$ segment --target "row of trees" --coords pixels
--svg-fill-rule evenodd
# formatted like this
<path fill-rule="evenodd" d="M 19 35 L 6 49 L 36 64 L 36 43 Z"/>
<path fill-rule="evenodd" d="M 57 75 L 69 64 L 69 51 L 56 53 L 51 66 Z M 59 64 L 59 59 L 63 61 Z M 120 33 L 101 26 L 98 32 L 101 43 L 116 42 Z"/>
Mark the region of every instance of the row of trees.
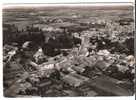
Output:
<path fill-rule="evenodd" d="M 71 34 L 69 34 L 65 33 L 65 32 L 58 35 L 56 33 L 52 35 L 55 35 L 51 37 L 50 36 L 47 43 L 46 44 L 45 39 L 49 36 L 46 34 L 53 34 L 50 32 L 43 32 L 41 29 L 33 27 L 33 25 L 31 26 L 27 26 L 26 29 L 24 29 L 20 31 L 18 29 L 15 25 L 9 25 L 7 28 L 6 26 L 7 30 L 4 30 L 3 33 L 4 40 L 4 44 L 10 44 L 14 42 L 18 43 L 19 46 L 22 46 L 23 43 L 27 41 L 31 41 L 33 45 L 32 47 L 35 48 L 39 47 L 40 45 L 43 49 L 45 54 L 52 56 L 56 55 L 56 54 L 60 53 L 60 49 L 71 48 L 77 44 L 81 43 L 81 39 L 75 37 Z M 54 53 L 56 49 L 58 50 L 55 52 L 59 52 L 58 53 Z M 56 38 L 53 38 L 54 37 Z"/>

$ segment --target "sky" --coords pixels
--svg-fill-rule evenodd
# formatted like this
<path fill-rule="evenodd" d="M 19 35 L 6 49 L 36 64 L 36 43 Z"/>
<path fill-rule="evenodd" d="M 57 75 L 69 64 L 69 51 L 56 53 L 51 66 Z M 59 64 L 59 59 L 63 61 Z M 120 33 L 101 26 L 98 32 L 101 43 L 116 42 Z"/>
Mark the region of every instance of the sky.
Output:
<path fill-rule="evenodd" d="M 14 4 L 10 3 L 1 5 L 5 8 L 18 7 L 36 7 L 49 6 L 76 6 L 74 5 L 79 6 L 90 6 L 88 5 L 95 6 L 119 6 L 128 5 L 132 5 L 130 6 L 135 5 L 131 2 L 129 3 L 79 3 L 77 4 L 73 3 L 69 3 L 67 4 L 63 3 L 57 4 L 59 3 L 52 3 L 54 4 L 50 3 L 47 4 L 43 3 L 37 3 L 39 4 L 35 3 L 22 3 L 24 4 L 20 3 L 18 4 L 12 3 Z"/>
<path fill-rule="evenodd" d="M 97 4 L 97 6 L 100 5 L 100 6 L 103 5 L 105 6 L 110 5 L 110 6 L 113 5 L 132 5 L 132 4 L 134 5 L 135 0 L 1 0 L 2 6 L 7 7 L 15 7 L 13 6 L 19 7 L 26 6 L 30 7 L 32 6 L 36 7 L 39 6 L 37 7 L 42 6 L 52 6 L 52 4 L 56 6 L 66 5 L 71 4 L 70 6 L 76 5 L 74 4 L 77 3 L 83 3 L 81 4 L 77 4 L 80 5 L 87 5 L 89 4 L 87 3 L 92 3 L 88 5 L 96 6 Z M 67 3 L 69 4 L 66 4 Z"/>
<path fill-rule="evenodd" d="M 56 3 L 54 2 L 61 3 L 65 3 L 72 2 L 70 3 L 74 2 L 72 3 L 79 2 L 133 2 L 136 0 L 1 0 L 2 3 Z"/>

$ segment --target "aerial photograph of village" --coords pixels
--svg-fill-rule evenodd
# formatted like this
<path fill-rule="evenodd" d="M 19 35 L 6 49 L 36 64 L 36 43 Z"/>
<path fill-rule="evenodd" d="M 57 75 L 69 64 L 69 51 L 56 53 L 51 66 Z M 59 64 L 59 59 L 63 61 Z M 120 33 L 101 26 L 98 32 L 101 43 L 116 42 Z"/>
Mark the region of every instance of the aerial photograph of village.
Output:
<path fill-rule="evenodd" d="M 113 6 L 93 6 L 89 5 L 85 6 L 55 6 L 42 6 L 36 7 L 32 6 L 28 7 L 3 7 L 2 11 L 3 45 L 3 92 L 5 97 L 77 97 L 82 96 L 82 97 L 113 96 L 134 96 L 134 84 L 135 80 L 134 76 L 135 72 L 134 41 L 134 16 L 133 12 L 134 8 L 133 5 Z"/>

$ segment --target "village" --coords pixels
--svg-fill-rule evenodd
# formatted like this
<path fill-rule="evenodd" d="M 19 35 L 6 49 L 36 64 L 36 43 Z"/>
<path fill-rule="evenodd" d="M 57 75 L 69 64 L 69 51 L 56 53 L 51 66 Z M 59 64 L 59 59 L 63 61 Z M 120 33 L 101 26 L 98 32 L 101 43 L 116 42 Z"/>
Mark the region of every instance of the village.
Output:
<path fill-rule="evenodd" d="M 27 25 L 25 25 L 25 21 L 18 24 L 19 21 L 9 23 L 8 21 L 3 23 L 3 64 L 4 96 L 9 97 L 20 97 L 39 96 L 43 97 L 78 96 L 132 96 L 134 92 L 134 80 L 135 68 L 134 45 L 134 22 L 133 18 L 127 16 L 118 18 L 117 20 L 115 16 L 112 17 L 106 16 L 106 18 L 82 16 L 80 14 L 72 13 L 71 17 L 65 16 L 57 16 L 53 15 L 50 17 L 38 16 L 38 21 L 34 19 L 32 23 L 31 22 Z M 37 16 L 33 13 L 28 13 L 32 16 Z M 27 20 L 21 17 L 17 20 Z M 129 10 L 124 10 L 124 12 L 129 12 Z"/>

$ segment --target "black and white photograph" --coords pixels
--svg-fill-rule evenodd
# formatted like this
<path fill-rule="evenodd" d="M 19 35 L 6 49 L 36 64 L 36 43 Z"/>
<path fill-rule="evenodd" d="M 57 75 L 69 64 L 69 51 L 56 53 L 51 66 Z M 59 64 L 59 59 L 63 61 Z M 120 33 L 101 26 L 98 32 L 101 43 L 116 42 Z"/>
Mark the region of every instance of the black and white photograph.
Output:
<path fill-rule="evenodd" d="M 135 72 L 134 42 L 135 25 L 134 20 L 134 7 L 133 3 L 127 4 L 112 4 L 108 3 L 104 4 L 91 3 L 85 4 L 87 3 L 78 3 L 76 4 L 69 4 L 65 5 L 61 4 L 48 4 L 26 5 L 20 4 L 21 6 L 16 5 L 12 6 L 12 4 L 3 5 L 2 12 L 2 17 L 3 53 L 3 96 L 8 98 L 25 97 L 85 97 L 106 97 L 113 96 L 111 97 L 126 96 L 134 96 Z"/>

